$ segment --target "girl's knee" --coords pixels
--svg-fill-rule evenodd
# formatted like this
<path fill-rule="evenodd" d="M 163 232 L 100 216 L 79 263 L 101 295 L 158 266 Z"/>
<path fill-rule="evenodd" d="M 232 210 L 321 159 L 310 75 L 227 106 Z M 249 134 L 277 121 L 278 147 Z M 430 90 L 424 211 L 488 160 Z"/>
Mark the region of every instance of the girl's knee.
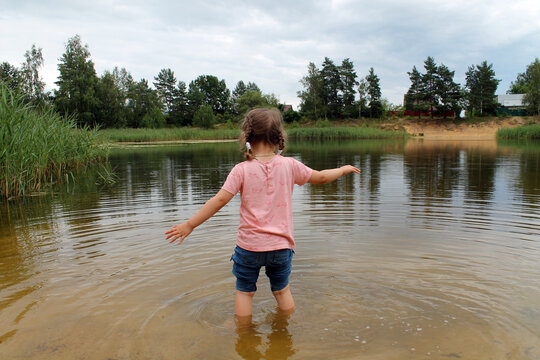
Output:
<path fill-rule="evenodd" d="M 238 290 L 237 291 L 237 295 L 242 296 L 250 297 L 252 298 L 255 294 L 255 292 L 246 292 Z"/>
<path fill-rule="evenodd" d="M 290 288 L 288 284 L 286 287 L 280 290 L 275 291 L 271 292 L 273 293 L 275 297 L 276 296 L 282 295 L 288 292 L 290 292 Z"/>

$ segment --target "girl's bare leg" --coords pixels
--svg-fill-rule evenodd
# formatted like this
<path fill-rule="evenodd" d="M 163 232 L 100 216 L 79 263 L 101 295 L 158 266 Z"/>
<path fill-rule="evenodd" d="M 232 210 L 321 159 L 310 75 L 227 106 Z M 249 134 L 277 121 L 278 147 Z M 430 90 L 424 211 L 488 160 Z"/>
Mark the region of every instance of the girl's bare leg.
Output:
<path fill-rule="evenodd" d="M 284 289 L 277 291 L 273 292 L 274 297 L 275 296 L 279 309 L 285 312 L 290 313 L 294 312 L 294 308 L 295 306 L 291 291 L 290 292 L 290 287 L 288 284 Z"/>
<path fill-rule="evenodd" d="M 244 317 L 252 315 L 252 300 L 255 292 L 244 292 L 237 290 L 235 300 L 235 315 L 239 317 Z"/>

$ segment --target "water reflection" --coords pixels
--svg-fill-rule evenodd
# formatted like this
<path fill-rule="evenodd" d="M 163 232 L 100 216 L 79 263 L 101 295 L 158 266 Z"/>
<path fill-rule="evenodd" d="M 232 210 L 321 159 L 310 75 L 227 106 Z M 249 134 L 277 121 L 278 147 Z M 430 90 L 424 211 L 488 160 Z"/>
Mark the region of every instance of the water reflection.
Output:
<path fill-rule="evenodd" d="M 293 344 L 293 339 L 288 329 L 291 314 L 283 312 L 278 309 L 268 315 L 263 324 L 259 324 L 252 321 L 251 317 L 245 318 L 236 318 L 237 332 L 237 339 L 235 347 L 237 354 L 247 360 L 265 359 L 270 360 L 284 360 L 288 359 L 296 353 Z M 259 328 L 269 323 L 272 331 L 265 336 L 263 331 Z"/>

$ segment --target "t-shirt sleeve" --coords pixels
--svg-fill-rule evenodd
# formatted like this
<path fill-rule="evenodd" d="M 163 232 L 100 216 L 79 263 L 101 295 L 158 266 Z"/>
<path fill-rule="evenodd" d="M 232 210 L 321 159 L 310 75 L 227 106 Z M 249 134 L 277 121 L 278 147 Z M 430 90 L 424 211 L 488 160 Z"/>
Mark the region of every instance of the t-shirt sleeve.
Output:
<path fill-rule="evenodd" d="M 235 195 L 241 190 L 243 182 L 243 172 L 238 164 L 231 171 L 222 187 L 222 189 L 234 195 Z"/>
<path fill-rule="evenodd" d="M 310 179 L 313 170 L 299 161 L 291 157 L 292 163 L 293 175 L 294 179 L 294 183 L 298 185 L 303 185 Z"/>

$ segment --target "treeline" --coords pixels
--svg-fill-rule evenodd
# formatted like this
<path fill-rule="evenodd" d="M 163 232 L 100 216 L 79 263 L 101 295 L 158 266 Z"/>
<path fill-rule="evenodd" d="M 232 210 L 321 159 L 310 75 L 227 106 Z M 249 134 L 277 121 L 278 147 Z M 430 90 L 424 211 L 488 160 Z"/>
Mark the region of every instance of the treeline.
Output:
<path fill-rule="evenodd" d="M 424 72 L 419 71 L 415 65 L 408 74 L 411 84 L 404 98 L 404 107 L 393 105 L 381 97 L 380 79 L 371 67 L 366 77 L 359 79 L 352 63 L 348 57 L 338 66 L 327 56 L 319 69 L 312 61 L 308 65 L 308 74 L 301 79 L 303 90 L 298 92 L 298 96 L 301 100 L 300 112 L 304 117 L 333 119 L 362 117 L 379 118 L 389 111 L 397 112 L 408 110 L 419 115 L 427 112 L 432 116 L 446 116 L 450 113 L 457 117 L 465 109 L 468 117 L 496 115 L 499 105 L 496 99 L 496 91 L 501 80 L 496 78 L 493 66 L 485 61 L 477 65 L 471 65 L 465 75 L 464 87 L 454 81 L 455 72 L 443 64 L 438 65 L 431 56 L 424 61 Z M 540 114 L 540 63 L 537 59 L 527 67 L 526 72 L 518 74 L 517 80 L 512 83 L 508 93 L 525 94 L 523 105 L 527 107 L 529 114 Z"/>
<path fill-rule="evenodd" d="M 125 68 L 115 68 L 98 76 L 95 69 L 88 46 L 81 43 L 81 38 L 77 35 L 68 40 L 65 51 L 58 63 L 59 76 L 56 82 L 57 89 L 49 93 L 44 92 L 45 84 L 40 80 L 39 70 L 43 63 L 42 50 L 34 45 L 25 55 L 26 61 L 18 68 L 6 62 L 0 64 L 0 80 L 7 84 L 10 89 L 25 94 L 28 101 L 38 105 L 51 104 L 60 114 L 75 118 L 78 126 L 113 128 L 131 127 L 136 128 L 158 128 L 166 125 L 210 127 L 217 122 L 235 121 L 249 109 L 257 106 L 284 107 L 274 94 L 264 94 L 255 83 L 239 81 L 232 92 L 228 89 L 224 80 L 212 75 L 201 75 L 187 85 L 184 81 L 177 80 L 173 71 L 168 68 L 162 69 L 153 80 L 153 89 L 147 79 L 135 80 Z"/>
<path fill-rule="evenodd" d="M 380 118 L 383 114 L 383 106 L 381 100 L 381 94 L 380 81 L 373 68 L 369 69 L 369 74 L 359 81 L 353 63 L 346 57 L 339 66 L 326 56 L 320 69 L 311 61 L 308 66 L 308 74 L 300 80 L 304 89 L 298 92 L 298 96 L 301 100 L 300 107 L 300 112 L 303 116 L 313 119 L 325 118 L 330 119 L 366 117 Z M 355 100 L 358 92 L 359 98 Z"/>
<path fill-rule="evenodd" d="M 231 92 L 224 81 L 212 75 L 202 75 L 188 83 L 177 79 L 173 70 L 164 67 L 150 82 L 146 79 L 135 80 L 126 69 L 116 67 L 97 76 L 88 46 L 81 43 L 81 38 L 77 35 L 67 40 L 65 51 L 59 60 L 58 69 L 57 89 L 51 92 L 45 92 L 45 85 L 38 73 L 43 64 L 42 50 L 34 45 L 25 54 L 25 60 L 19 68 L 6 62 L 0 63 L 0 80 L 10 89 L 24 95 L 27 101 L 39 106 L 51 106 L 62 115 L 74 118 L 78 126 L 99 126 L 105 128 L 156 128 L 166 126 L 184 126 L 211 127 L 216 123 L 235 122 L 250 108 L 261 106 L 285 108 L 274 94 L 264 94 L 255 83 L 239 81 Z M 455 72 L 443 64 L 438 65 L 431 56 L 425 60 L 421 72 L 415 65 L 409 73 L 410 86 L 404 97 L 404 106 L 392 104 L 382 97 L 380 80 L 373 67 L 364 75 L 358 76 L 353 64 L 348 57 L 338 64 L 326 57 L 319 68 L 313 61 L 308 64 L 307 73 L 300 81 L 303 89 L 297 93 L 300 100 L 299 113 L 289 108 L 283 114 L 286 122 L 323 119 L 370 118 L 382 118 L 389 112 L 401 114 L 408 110 L 419 115 L 429 112 L 433 116 L 459 115 L 465 109 L 468 117 L 494 115 L 499 107 L 494 96 L 500 81 L 496 77 L 493 65 L 485 61 L 477 65 L 471 65 L 465 75 L 466 82 L 463 86 L 454 81 Z M 530 114 L 540 114 L 540 62 L 537 58 L 512 83 L 507 93 L 525 93 L 524 104 Z"/>

